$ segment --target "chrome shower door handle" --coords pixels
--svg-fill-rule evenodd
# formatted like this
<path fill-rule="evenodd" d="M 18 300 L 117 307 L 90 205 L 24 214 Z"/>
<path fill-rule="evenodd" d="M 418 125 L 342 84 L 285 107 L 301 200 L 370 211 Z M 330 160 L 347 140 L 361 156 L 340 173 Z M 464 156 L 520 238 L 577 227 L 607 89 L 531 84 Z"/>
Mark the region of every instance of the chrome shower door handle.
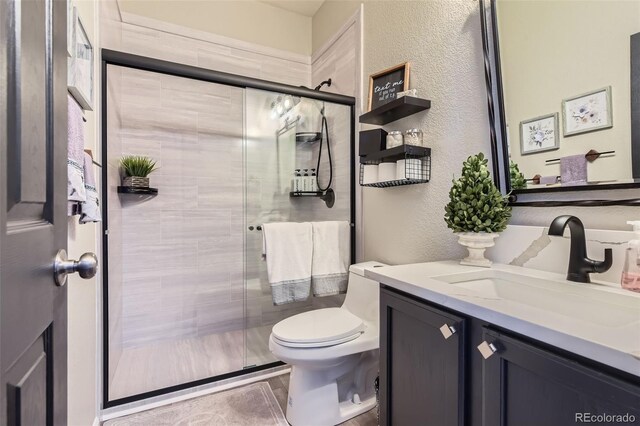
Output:
<path fill-rule="evenodd" d="M 98 264 L 97 256 L 93 253 L 85 253 L 77 260 L 68 259 L 66 251 L 63 249 L 58 251 L 54 263 L 54 281 L 57 286 L 63 286 L 67 283 L 67 274 L 78 272 L 81 278 L 86 279 L 92 278 L 96 275 Z"/>

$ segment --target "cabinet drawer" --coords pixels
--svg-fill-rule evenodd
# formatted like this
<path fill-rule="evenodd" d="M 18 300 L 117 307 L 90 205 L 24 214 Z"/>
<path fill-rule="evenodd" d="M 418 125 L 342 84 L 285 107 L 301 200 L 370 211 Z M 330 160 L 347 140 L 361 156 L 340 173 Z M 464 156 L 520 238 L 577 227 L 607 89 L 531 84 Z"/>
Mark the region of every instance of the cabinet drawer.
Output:
<path fill-rule="evenodd" d="M 640 383 L 630 383 L 580 364 L 575 361 L 547 351 L 519 339 L 485 328 L 483 335 L 485 344 L 483 356 L 488 356 L 483 363 L 483 424 L 487 426 L 502 425 L 506 426 L 571 425 L 581 423 L 579 416 L 594 415 L 626 415 L 635 417 L 631 424 L 640 423 Z M 487 344 L 493 345 L 490 349 Z"/>
<path fill-rule="evenodd" d="M 433 425 L 444 426 L 458 426 L 463 424 L 464 412 L 465 319 L 418 302 L 382 288 L 380 299 L 381 312 L 380 321 L 381 332 L 380 341 L 380 396 L 381 424 L 397 426 Z"/>

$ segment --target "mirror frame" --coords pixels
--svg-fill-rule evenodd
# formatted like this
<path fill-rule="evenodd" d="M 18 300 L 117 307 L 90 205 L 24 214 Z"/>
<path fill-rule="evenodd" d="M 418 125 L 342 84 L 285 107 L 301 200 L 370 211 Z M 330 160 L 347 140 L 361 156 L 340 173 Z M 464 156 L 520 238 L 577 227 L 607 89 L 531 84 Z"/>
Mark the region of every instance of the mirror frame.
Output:
<path fill-rule="evenodd" d="M 494 182 L 501 192 L 509 196 L 509 203 L 513 206 L 547 207 L 560 206 L 589 206 L 634 205 L 640 206 L 640 178 L 633 182 L 598 185 L 591 184 L 575 186 L 540 188 L 534 188 L 526 190 L 512 190 L 510 185 L 508 148 L 506 134 L 506 125 L 504 101 L 496 10 L 496 0 L 479 0 L 483 55 L 489 120 Z M 632 92 L 632 111 L 640 108 L 640 93 Z M 578 197 L 585 191 L 598 191 L 592 194 L 604 195 L 603 199 Z M 614 194 L 609 193 L 614 190 L 629 190 L 637 190 L 633 192 L 628 191 L 630 198 L 623 197 L 618 191 Z M 632 145 L 634 140 L 640 145 L 640 135 L 632 131 Z M 640 148 L 632 150 L 632 157 L 640 157 Z M 569 199 L 558 198 L 559 194 L 564 195 Z M 633 127 L 640 126 L 637 122 L 632 122 Z M 530 193 L 533 197 L 527 197 Z"/>

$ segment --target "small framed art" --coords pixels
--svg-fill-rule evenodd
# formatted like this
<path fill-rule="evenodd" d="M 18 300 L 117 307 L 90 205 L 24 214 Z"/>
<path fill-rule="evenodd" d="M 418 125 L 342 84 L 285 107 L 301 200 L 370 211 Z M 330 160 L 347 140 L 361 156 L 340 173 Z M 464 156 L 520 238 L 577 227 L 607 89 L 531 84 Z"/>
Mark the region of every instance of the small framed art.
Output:
<path fill-rule="evenodd" d="M 521 155 L 526 155 L 558 149 L 559 147 L 558 123 L 559 117 L 559 113 L 553 113 L 520 122 Z"/>
<path fill-rule="evenodd" d="M 68 90 L 84 110 L 93 110 L 93 101 L 94 97 L 93 88 L 93 73 L 94 67 L 93 48 L 82 23 L 76 7 L 73 8 L 72 35 L 72 50 L 68 68 Z"/>
<path fill-rule="evenodd" d="M 570 98 L 566 99 L 562 101 L 563 122 L 563 134 L 565 137 L 593 131 L 607 129 L 613 126 L 612 116 L 611 87 L 609 86 L 604 88 Z"/>
<path fill-rule="evenodd" d="M 369 80 L 369 88 L 368 111 L 388 103 L 396 99 L 396 94 L 409 89 L 409 82 L 410 64 L 406 62 L 398 65 L 370 75 Z"/>

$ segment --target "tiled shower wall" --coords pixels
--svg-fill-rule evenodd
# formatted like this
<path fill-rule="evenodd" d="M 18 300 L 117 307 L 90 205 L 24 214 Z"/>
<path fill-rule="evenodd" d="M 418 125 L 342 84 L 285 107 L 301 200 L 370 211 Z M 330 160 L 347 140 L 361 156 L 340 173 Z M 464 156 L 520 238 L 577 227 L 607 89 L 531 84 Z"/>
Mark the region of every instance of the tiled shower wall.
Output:
<path fill-rule="evenodd" d="M 159 189 L 158 196 L 146 199 L 126 194 L 117 195 L 117 201 L 109 204 L 109 216 L 121 216 L 119 228 L 110 220 L 110 287 L 119 267 L 122 283 L 122 346 L 127 347 L 164 339 L 194 337 L 243 326 L 243 229 L 243 156 L 243 93 L 242 89 L 131 69 L 110 66 L 109 92 L 118 93 L 119 102 L 109 101 L 109 108 L 118 111 L 119 121 L 109 122 L 110 134 L 108 152 L 109 175 L 118 177 L 117 162 L 125 154 L 146 155 L 158 160 L 159 170 L 151 174 L 151 185 Z M 121 244 L 121 260 L 113 257 L 114 241 L 118 236 Z M 117 178 L 110 179 L 110 199 L 115 198 Z"/>

